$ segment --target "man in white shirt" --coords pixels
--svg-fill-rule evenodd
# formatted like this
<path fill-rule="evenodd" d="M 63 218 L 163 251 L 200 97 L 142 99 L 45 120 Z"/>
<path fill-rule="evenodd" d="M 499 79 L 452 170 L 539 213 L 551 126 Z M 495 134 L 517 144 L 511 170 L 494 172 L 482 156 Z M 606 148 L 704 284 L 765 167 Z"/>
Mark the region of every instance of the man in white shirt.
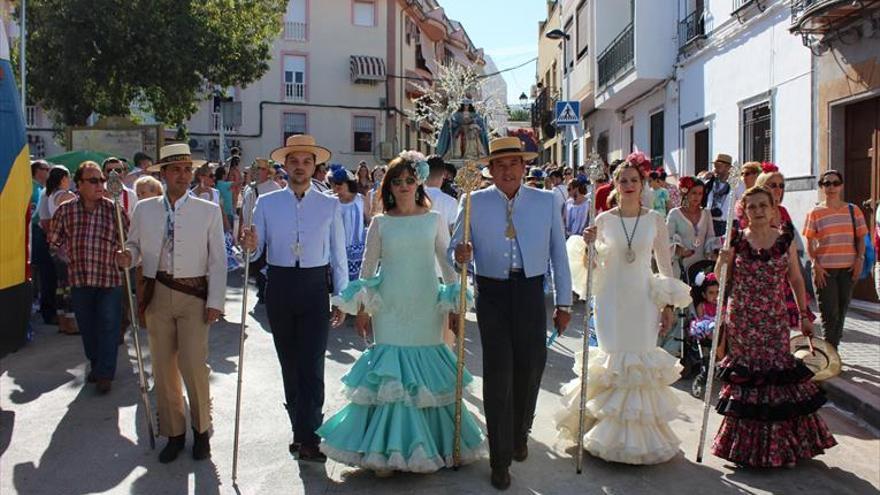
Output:
<path fill-rule="evenodd" d="M 429 167 L 429 175 L 424 185 L 426 193 L 431 201 L 431 209 L 439 213 L 450 230 L 451 231 L 454 225 L 457 214 L 458 206 L 456 199 L 441 190 L 446 174 L 446 165 L 441 156 L 435 155 L 431 155 L 427 160 Z"/>
<path fill-rule="evenodd" d="M 332 292 L 338 295 L 348 284 L 348 266 L 342 208 L 337 198 L 318 192 L 311 181 L 317 164 L 326 163 L 331 157 L 330 151 L 316 144 L 313 136 L 295 135 L 288 138 L 284 147 L 275 150 L 271 155 L 272 160 L 284 163 L 289 179 L 287 188 L 261 196 L 257 201 L 253 225 L 245 231 L 241 239 L 242 247 L 252 252 L 251 259 L 259 258 L 265 250 L 268 267 L 268 282 L 265 296 L 267 313 L 281 369 L 287 409 L 294 437 L 288 451 L 301 461 L 326 462 L 326 457 L 318 448 L 320 439 L 315 432 L 323 421 L 322 409 L 324 401 L 324 362 L 330 326 L 340 326 L 346 317 L 339 309 L 330 307 L 328 271 L 332 274 Z"/>
<path fill-rule="evenodd" d="M 148 331 L 159 417 L 159 434 L 168 437 L 168 443 L 158 456 L 161 463 L 174 461 L 185 445 L 186 417 L 181 385 L 181 376 L 186 387 L 194 439 L 192 455 L 195 460 L 208 459 L 210 455 L 211 406 L 207 360 L 209 327 L 223 314 L 227 278 L 225 245 L 220 206 L 189 194 L 193 163 L 188 144 L 174 144 L 162 147 L 158 161 L 154 167 L 160 169 L 166 186 L 165 195 L 145 199 L 139 203 L 132 220 L 124 251 L 118 253 L 117 262 L 121 268 L 129 268 L 133 262 L 141 262 L 146 283 L 143 300 L 138 303 L 144 310 Z"/>
<path fill-rule="evenodd" d="M 257 158 L 254 163 L 252 170 L 256 168 L 255 185 L 252 183 L 248 185 L 243 194 L 242 205 L 240 213 L 239 232 L 239 237 L 244 230 L 246 226 L 252 225 L 253 213 L 257 201 L 260 196 L 282 189 L 278 183 L 273 180 L 274 173 L 274 169 L 267 159 L 263 158 Z M 266 277 L 261 268 L 253 271 L 258 291 L 257 294 L 257 304 L 263 304 L 265 293 Z M 256 260 L 257 266 L 263 266 L 263 260 Z"/>

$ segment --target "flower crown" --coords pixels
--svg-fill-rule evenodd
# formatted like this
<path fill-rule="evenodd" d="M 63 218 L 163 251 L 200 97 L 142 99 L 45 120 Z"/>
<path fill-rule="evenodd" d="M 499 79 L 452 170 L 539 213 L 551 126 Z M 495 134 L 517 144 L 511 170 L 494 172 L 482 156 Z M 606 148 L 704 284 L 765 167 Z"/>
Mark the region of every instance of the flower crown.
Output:
<path fill-rule="evenodd" d="M 419 184 L 421 184 L 425 182 L 429 176 L 430 168 L 427 162 L 426 156 L 416 150 L 405 150 L 399 153 L 398 157 L 407 162 L 411 163 L 415 172 L 415 177 Z"/>
<path fill-rule="evenodd" d="M 678 186 L 681 191 L 686 194 L 688 191 L 696 185 L 696 181 L 693 177 L 686 176 L 679 178 Z"/>
<path fill-rule="evenodd" d="M 331 164 L 330 169 L 331 181 L 338 183 L 342 183 L 346 182 L 351 179 L 348 172 L 343 165 L 339 164 Z"/>
<path fill-rule="evenodd" d="M 763 173 L 775 173 L 779 171 L 779 168 L 774 163 L 770 162 L 764 162 L 762 163 L 761 164 L 761 168 Z"/>
<path fill-rule="evenodd" d="M 626 161 L 641 168 L 651 168 L 651 163 L 650 159 L 646 156 L 644 152 L 636 151 L 631 153 L 626 157 Z"/>
<path fill-rule="evenodd" d="M 707 283 L 718 283 L 718 280 L 716 276 L 713 272 L 705 273 L 707 272 L 699 272 L 696 276 L 694 282 L 699 287 L 703 287 Z"/>

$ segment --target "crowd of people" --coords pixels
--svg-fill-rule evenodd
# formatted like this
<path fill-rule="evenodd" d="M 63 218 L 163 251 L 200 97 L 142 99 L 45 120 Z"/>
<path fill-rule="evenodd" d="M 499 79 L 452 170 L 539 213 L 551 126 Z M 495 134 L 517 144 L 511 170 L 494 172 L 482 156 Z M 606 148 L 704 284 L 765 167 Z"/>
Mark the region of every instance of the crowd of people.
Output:
<path fill-rule="evenodd" d="M 547 354 L 545 294 L 553 292 L 553 326 L 559 334 L 567 329 L 575 296 L 585 297 L 584 274 L 593 269 L 592 302 L 598 346 L 575 358 L 574 372 L 589 358 L 586 450 L 599 458 L 629 464 L 655 464 L 669 460 L 679 452 L 679 440 L 668 424 L 677 414 L 677 399 L 669 386 L 681 376 L 678 360 L 657 345 L 674 324 L 674 309 L 692 305 L 691 287 L 697 287 L 696 319 L 706 323 L 723 310 L 725 326 L 719 376 L 723 384 L 716 409 L 725 418 L 713 444 L 713 454 L 745 466 L 791 466 L 836 444 L 817 411 L 825 400 L 809 369 L 788 350 L 791 330 L 813 335 L 811 299 L 816 299 L 827 342 L 838 347 L 854 283 L 870 268 L 865 259 L 880 243 L 880 227 L 875 228 L 873 248 L 862 212 L 842 199 L 843 175 L 832 168 L 819 177 L 823 200 L 809 213 L 800 236 L 782 202 L 786 179 L 775 165 L 750 162 L 741 166 L 741 181 L 730 181 L 732 157 L 719 153 L 710 172 L 673 181 L 640 152 L 608 164 L 597 174 L 582 167 L 528 166 L 536 157 L 515 137 L 494 138 L 482 160 L 482 184 L 471 196 L 473 214 L 467 226 L 453 167 L 441 158 L 406 150 L 389 163 L 372 167 L 363 160 L 353 171 L 331 162 L 332 153 L 307 135 L 298 135 L 246 168 L 237 149 L 222 165 L 196 160 L 185 143 L 163 146 L 155 162 L 147 156 L 82 163 L 75 171 L 34 161 L 32 253 L 41 317 L 64 333 L 81 334 L 91 381 L 102 394 L 111 391 L 119 345 L 129 324 L 122 270 L 135 270 L 138 321 L 148 331 L 160 435 L 169 438 L 158 460 L 172 463 L 187 444 L 184 387 L 188 398 L 195 460 L 209 458 L 211 422 L 208 350 L 209 326 L 224 315 L 227 274 L 248 262 L 271 327 L 293 439 L 288 450 L 300 461 L 325 462 L 327 457 L 389 476 L 395 471 L 432 472 L 452 465 L 457 363 L 447 334 L 457 332 L 460 307 L 475 308 L 483 352 L 483 397 L 492 485 L 501 490 L 510 485 L 509 465 L 528 458 L 528 440 Z M 342 379 L 349 404 L 324 419 L 324 365 L 329 329 L 342 324 L 352 314 L 356 331 L 373 342 Z M 580 376 L 564 386 L 556 421 L 561 437 L 577 439 L 580 404 Z M 479 460 L 485 447 L 482 429 L 465 408 L 462 414 L 461 461 Z M 462 302 L 456 268 L 468 265 L 473 288 Z M 109 178 L 123 178 L 122 194 L 112 197 L 104 185 Z M 736 215 L 728 249 L 723 248 L 728 214 Z M 718 279 L 730 281 L 727 301 L 718 301 Z M 117 208 L 127 242 L 119 246 Z M 586 246 L 595 246 L 595 260 L 586 257 Z"/>

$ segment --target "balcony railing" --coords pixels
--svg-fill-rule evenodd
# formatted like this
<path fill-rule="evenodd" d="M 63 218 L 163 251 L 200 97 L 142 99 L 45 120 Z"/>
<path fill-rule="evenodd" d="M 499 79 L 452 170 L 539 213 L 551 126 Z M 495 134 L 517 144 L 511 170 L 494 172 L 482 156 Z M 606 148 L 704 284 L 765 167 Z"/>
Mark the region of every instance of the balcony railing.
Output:
<path fill-rule="evenodd" d="M 291 21 L 284 21 L 284 39 L 292 41 L 306 41 L 307 24 L 305 22 Z"/>
<path fill-rule="evenodd" d="M 212 132 L 219 132 L 220 128 L 220 113 L 212 113 Z M 224 132 L 237 132 L 237 128 L 229 125 L 224 125 Z"/>
<path fill-rule="evenodd" d="M 305 83 L 285 83 L 285 101 L 292 101 L 294 102 L 305 101 L 306 97 L 306 87 Z"/>
<path fill-rule="evenodd" d="M 702 10 L 698 10 L 691 13 L 683 20 L 679 22 L 679 48 L 682 48 L 694 40 L 705 36 L 705 28 L 704 13 Z"/>
<path fill-rule="evenodd" d="M 748 5 L 752 3 L 756 0 L 733 0 L 733 10 L 732 10 L 734 13 L 742 9 Z"/>
<path fill-rule="evenodd" d="M 598 87 L 603 87 L 614 80 L 619 74 L 633 66 L 634 60 L 634 36 L 633 25 L 631 22 L 612 42 L 598 57 Z"/>

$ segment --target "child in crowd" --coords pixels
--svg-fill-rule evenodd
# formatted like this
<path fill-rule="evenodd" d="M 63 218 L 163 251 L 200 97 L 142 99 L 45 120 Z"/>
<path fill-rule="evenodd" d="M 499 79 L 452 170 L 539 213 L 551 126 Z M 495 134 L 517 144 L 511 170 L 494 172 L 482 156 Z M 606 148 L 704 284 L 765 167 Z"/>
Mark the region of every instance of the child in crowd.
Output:
<path fill-rule="evenodd" d="M 665 171 L 660 169 L 649 172 L 649 179 L 650 185 L 654 192 L 652 208 L 655 211 L 666 217 L 668 212 L 672 208 L 669 193 L 665 186 L 667 176 Z"/>

